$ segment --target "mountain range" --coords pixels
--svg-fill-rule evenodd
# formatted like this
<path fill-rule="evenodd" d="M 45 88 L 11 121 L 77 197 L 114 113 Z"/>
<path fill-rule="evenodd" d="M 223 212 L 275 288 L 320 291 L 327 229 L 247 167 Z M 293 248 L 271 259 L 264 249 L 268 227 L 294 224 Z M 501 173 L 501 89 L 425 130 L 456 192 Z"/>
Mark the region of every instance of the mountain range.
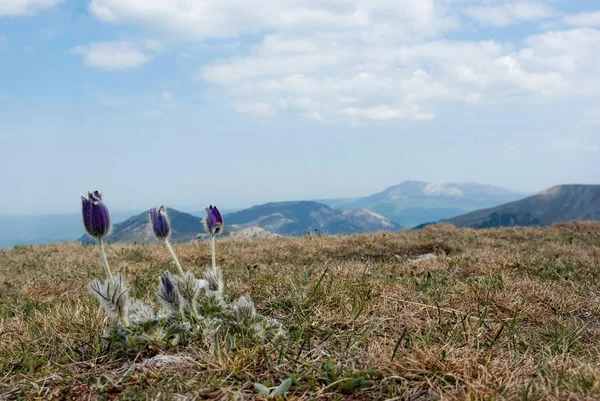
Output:
<path fill-rule="evenodd" d="M 227 215 L 226 218 L 233 230 L 255 226 L 279 234 L 296 236 L 308 233 L 331 234 L 360 233 L 378 231 L 395 231 L 401 229 L 401 227 L 382 216 L 367 210 L 347 210 L 334 208 L 322 203 L 311 201 L 298 201 L 294 202 L 277 202 L 256 206 Z"/>
<path fill-rule="evenodd" d="M 452 218 L 443 221 L 461 227 L 484 228 L 506 226 L 545 226 L 560 222 L 575 220 L 600 220 L 600 185 L 560 185 L 555 186 L 523 199 L 491 208 L 479 210 Z"/>
<path fill-rule="evenodd" d="M 335 199 L 335 206 L 346 209 L 366 209 L 378 213 L 405 228 L 410 228 L 426 222 L 436 221 L 449 218 L 482 208 L 486 208 L 523 198 L 526 194 L 495 186 L 472 183 L 459 183 L 437 184 L 419 181 L 404 181 L 399 184 L 388 188 L 378 193 L 345 202 Z"/>
<path fill-rule="evenodd" d="M 120 242 L 127 243 L 158 243 L 159 241 L 153 234 L 149 218 L 149 212 L 146 211 L 129 218 L 123 222 L 115 224 L 111 229 L 109 235 L 104 239 L 108 243 Z M 199 217 L 170 208 L 167 208 L 171 229 L 171 235 L 170 237 L 173 242 L 188 242 L 194 240 L 198 234 L 204 231 L 204 227 Z M 85 233 L 79 240 L 85 243 L 95 242 L 96 241 Z"/>
<path fill-rule="evenodd" d="M 301 235 L 307 233 L 331 234 L 388 231 L 424 226 L 433 222 L 443 221 L 460 226 L 479 227 L 491 227 L 501 225 L 543 225 L 575 219 L 598 219 L 599 185 L 565 185 L 554 187 L 532 196 L 494 186 L 469 183 L 434 184 L 420 181 L 405 181 L 380 192 L 360 198 L 310 201 L 275 202 L 239 210 L 223 211 L 226 222 L 226 229 L 224 235 L 237 238 L 260 238 L 281 235 Z M 0 216 L 0 249 L 23 244 L 42 244 L 82 239 L 83 226 L 80 213 L 59 215 L 29 216 Z M 115 224 L 109 241 L 144 242 L 153 242 L 154 238 L 149 229 L 147 211 L 132 216 L 132 213 L 110 213 Z M 201 221 L 204 212 L 186 213 L 173 209 L 168 209 L 173 226 L 173 241 L 183 242 L 192 240 L 204 231 Z"/>
<path fill-rule="evenodd" d="M 295 202 L 279 202 L 260 205 L 224 215 L 224 228 L 223 235 L 234 238 L 245 237 L 268 237 L 280 235 L 298 236 L 309 233 L 314 234 L 334 234 L 357 233 L 380 231 L 395 231 L 401 229 L 398 225 L 373 212 L 362 210 L 344 210 L 336 209 L 324 204 L 312 201 L 297 201 Z M 106 242 L 149 243 L 159 242 L 154 236 L 147 212 L 143 212 L 113 226 L 110 233 L 106 238 Z M 204 227 L 201 219 L 194 215 L 167 208 L 171 229 L 171 240 L 175 242 L 187 242 L 204 236 Z M 94 242 L 86 233 L 80 240 L 85 243 Z"/>

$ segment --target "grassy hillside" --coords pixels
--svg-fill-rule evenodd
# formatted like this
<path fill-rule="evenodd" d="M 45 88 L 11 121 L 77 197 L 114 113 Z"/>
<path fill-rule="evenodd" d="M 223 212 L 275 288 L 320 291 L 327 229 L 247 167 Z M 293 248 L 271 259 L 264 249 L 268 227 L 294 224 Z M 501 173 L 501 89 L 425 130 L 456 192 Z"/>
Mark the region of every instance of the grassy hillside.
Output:
<path fill-rule="evenodd" d="M 539 193 L 521 200 L 504 204 L 493 208 L 479 210 L 446 220 L 447 223 L 463 227 L 486 228 L 504 226 L 544 226 L 566 221 L 579 220 L 600 220 L 600 185 L 560 185 L 545 190 Z"/>
<path fill-rule="evenodd" d="M 115 349 L 100 337 L 109 321 L 85 287 L 90 280 L 101 276 L 97 248 L 78 244 L 20 247 L 0 252 L 0 399 L 72 400 L 77 399 L 256 399 L 255 381 L 271 387 L 291 376 L 293 380 L 288 399 L 420 400 L 509 399 L 600 399 L 600 280 L 598 274 L 600 255 L 600 223 L 567 223 L 544 228 L 458 229 L 448 225 L 434 225 L 418 231 L 330 237 L 305 236 L 258 240 L 218 241 L 218 262 L 224 269 L 227 290 L 232 296 L 250 294 L 262 314 L 279 319 L 290 333 L 284 345 L 232 350 L 219 357 L 193 344 L 168 350 L 149 349 L 133 354 Z M 134 295 L 158 306 L 155 296 L 157 277 L 166 269 L 173 270 L 166 250 L 159 245 L 107 245 L 108 258 L 114 270 L 128 277 Z M 211 258 L 207 242 L 175 245 L 183 266 L 200 274 Z"/>

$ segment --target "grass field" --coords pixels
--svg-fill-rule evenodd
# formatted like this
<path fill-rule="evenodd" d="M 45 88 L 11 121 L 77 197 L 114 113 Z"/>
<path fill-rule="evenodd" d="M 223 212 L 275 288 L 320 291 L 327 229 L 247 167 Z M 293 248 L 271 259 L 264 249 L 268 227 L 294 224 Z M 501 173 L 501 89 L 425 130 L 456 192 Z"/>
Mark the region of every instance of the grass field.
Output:
<path fill-rule="evenodd" d="M 286 399 L 419 400 L 452 400 L 529 399 L 568 400 L 600 399 L 600 223 L 575 222 L 544 228 L 510 228 L 479 231 L 438 224 L 419 231 L 351 236 L 284 238 L 257 240 L 222 240 L 217 243 L 219 265 L 224 269 L 227 292 L 234 296 L 249 294 L 262 314 L 280 320 L 290 334 L 283 345 L 233 350 L 219 358 L 194 344 L 172 349 L 147 349 L 137 354 L 118 350 L 100 336 L 110 323 L 87 289 L 88 282 L 102 276 L 97 247 L 75 244 L 23 247 L 0 251 L 0 399 L 76 400 L 81 399 L 246 399 L 261 398 L 253 383 L 272 387 L 292 377 Z M 114 245 L 107 246 L 108 257 L 114 272 L 121 272 L 131 283 L 133 295 L 159 307 L 155 297 L 157 278 L 164 270 L 173 270 L 167 250 L 157 245 Z M 183 266 L 199 275 L 211 261 L 208 242 L 175 246 Z M 437 256 L 418 259 L 421 255 L 433 253 Z"/>

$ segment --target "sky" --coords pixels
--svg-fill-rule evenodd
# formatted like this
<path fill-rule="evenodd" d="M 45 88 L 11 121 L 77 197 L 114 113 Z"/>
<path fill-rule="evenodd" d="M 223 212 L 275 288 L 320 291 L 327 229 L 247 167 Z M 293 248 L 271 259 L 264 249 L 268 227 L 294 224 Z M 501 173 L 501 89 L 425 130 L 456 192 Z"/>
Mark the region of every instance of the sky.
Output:
<path fill-rule="evenodd" d="M 479 182 L 531 193 L 561 183 L 600 183 L 600 3 L 596 0 L 51 0 L 0 0 L 0 214 L 64 213 L 80 210 L 80 196 L 98 188 L 110 210 L 143 210 L 160 204 L 200 211 L 210 203 L 228 207 L 243 207 L 270 201 L 366 196 L 408 179 L 432 182 Z"/>

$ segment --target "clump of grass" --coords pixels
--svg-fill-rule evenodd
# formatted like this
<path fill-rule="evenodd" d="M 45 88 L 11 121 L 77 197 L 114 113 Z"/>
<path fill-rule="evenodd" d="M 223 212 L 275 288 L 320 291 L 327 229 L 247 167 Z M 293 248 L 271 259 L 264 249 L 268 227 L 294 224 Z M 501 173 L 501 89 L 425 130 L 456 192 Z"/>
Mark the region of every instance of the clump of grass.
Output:
<path fill-rule="evenodd" d="M 0 252 L 0 398 L 13 399 L 177 399 L 260 399 L 255 383 L 265 386 L 271 392 L 289 378 L 288 397 L 299 399 L 540 399 L 600 399 L 600 281 L 596 272 L 600 258 L 600 223 L 576 222 L 542 228 L 460 229 L 445 225 L 407 232 L 346 236 L 218 241 L 219 258 L 230 301 L 246 295 L 252 299 L 256 312 L 283 323 L 289 335 L 280 345 L 269 342 L 239 348 L 223 334 L 221 359 L 201 342 L 189 341 L 174 348 L 146 347 L 132 353 L 103 339 L 103 333 L 114 325 L 82 284 L 98 276 L 97 249 L 76 244 L 27 247 Z M 115 275 L 123 274 L 130 282 L 133 296 L 157 311 L 162 305 L 156 294 L 157 279 L 166 270 L 175 271 L 169 251 L 162 245 L 107 244 L 106 254 Z M 182 265 L 199 279 L 212 258 L 208 244 L 189 243 L 173 246 Z M 181 358 L 168 366 L 151 363 L 165 355 Z M 419 251 L 423 250 L 437 257 L 418 260 Z M 123 257 L 144 248 L 145 257 Z M 426 244 L 443 245 L 435 251 Z"/>

